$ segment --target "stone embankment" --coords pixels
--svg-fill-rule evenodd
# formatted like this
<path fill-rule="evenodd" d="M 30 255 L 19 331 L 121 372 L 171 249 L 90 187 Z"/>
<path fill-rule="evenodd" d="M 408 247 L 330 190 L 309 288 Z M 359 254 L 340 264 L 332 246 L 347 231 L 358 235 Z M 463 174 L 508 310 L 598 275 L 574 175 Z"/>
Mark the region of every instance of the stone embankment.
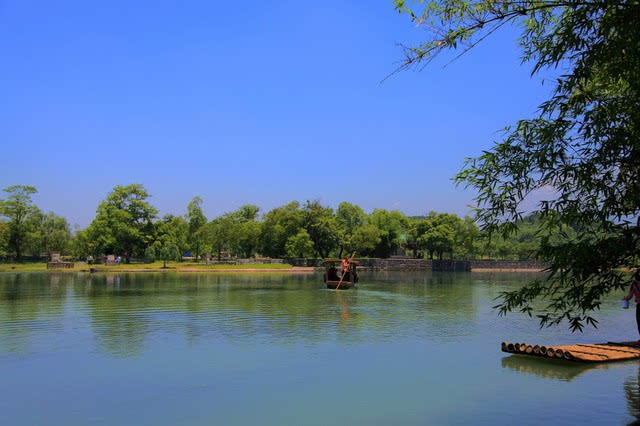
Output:
<path fill-rule="evenodd" d="M 548 263 L 536 261 L 490 260 L 445 260 L 411 259 L 389 258 L 391 259 L 360 259 L 360 268 L 366 270 L 393 271 L 458 271 L 462 272 L 475 271 L 517 271 L 532 272 L 541 271 L 548 267 Z M 256 258 L 258 259 L 239 259 L 223 262 L 241 264 L 287 264 L 297 267 L 322 267 L 322 259 L 316 259 L 295 258 L 273 259 Z"/>
<path fill-rule="evenodd" d="M 527 272 L 525 271 L 535 272 L 544 270 L 549 267 L 549 263 L 545 262 L 530 260 L 523 261 L 501 260 L 474 260 L 469 261 L 471 270 L 474 271 L 484 271 L 482 270 L 490 271 L 494 270 L 503 271 L 520 271 Z"/>

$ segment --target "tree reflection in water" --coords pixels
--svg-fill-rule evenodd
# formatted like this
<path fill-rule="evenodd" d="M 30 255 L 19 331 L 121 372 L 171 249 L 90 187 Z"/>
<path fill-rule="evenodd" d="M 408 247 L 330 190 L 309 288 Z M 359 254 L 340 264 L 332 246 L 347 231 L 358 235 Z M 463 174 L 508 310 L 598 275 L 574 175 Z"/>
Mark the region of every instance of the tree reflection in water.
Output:
<path fill-rule="evenodd" d="M 626 380 L 624 384 L 624 388 L 625 394 L 627 401 L 627 405 L 630 416 L 636 419 L 630 424 L 636 425 L 640 425 L 640 365 L 635 378 L 631 377 Z"/>

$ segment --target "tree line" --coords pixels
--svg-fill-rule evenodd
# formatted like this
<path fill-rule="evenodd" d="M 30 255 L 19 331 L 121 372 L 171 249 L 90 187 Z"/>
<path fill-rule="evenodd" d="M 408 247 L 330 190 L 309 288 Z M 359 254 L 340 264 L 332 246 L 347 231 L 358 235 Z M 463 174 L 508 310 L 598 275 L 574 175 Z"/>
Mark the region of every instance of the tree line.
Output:
<path fill-rule="evenodd" d="M 423 216 L 408 216 L 396 210 L 375 209 L 369 214 L 355 204 L 343 202 L 335 210 L 315 200 L 302 203 L 295 201 L 275 208 L 261 215 L 259 206 L 248 204 L 208 221 L 202 209 L 203 200 L 197 196 L 192 199 L 182 217 L 169 214 L 159 217 L 157 209 L 149 202 L 150 195 L 142 184 L 131 184 L 124 186 L 116 186 L 98 206 L 95 218 L 86 228 L 72 233 L 67 220 L 53 213 L 43 213 L 31 200 L 37 189 L 29 186 L 12 186 L 5 189 L 6 197 L 0 201 L 0 257 L 21 260 L 26 256 L 38 258 L 55 251 L 79 259 L 89 256 L 99 258 L 107 254 L 121 255 L 128 264 L 132 259 L 161 260 L 179 260 L 187 253 L 197 260 L 208 254 L 219 259 L 228 256 L 248 258 L 258 256 L 277 258 L 289 257 L 302 258 L 309 257 L 322 258 L 355 254 L 359 257 L 387 258 L 401 251 L 409 257 L 474 259 L 478 258 L 529 259 L 535 251 L 540 237 L 535 217 L 525 218 L 520 233 L 506 240 L 491 238 L 483 233 L 470 217 L 461 218 L 455 214 L 430 212 Z"/>

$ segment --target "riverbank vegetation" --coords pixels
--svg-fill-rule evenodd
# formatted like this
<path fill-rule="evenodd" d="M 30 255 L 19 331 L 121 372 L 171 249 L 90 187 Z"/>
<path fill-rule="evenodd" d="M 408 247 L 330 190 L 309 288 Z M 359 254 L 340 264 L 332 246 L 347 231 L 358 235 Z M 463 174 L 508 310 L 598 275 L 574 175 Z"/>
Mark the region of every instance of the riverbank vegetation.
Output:
<path fill-rule="evenodd" d="M 169 262 L 179 260 L 187 255 L 188 259 L 202 259 L 203 253 L 210 253 L 213 258 L 239 257 L 302 258 L 306 257 L 321 258 L 356 253 L 360 257 L 387 258 L 397 254 L 412 257 L 474 259 L 483 258 L 524 260 L 531 258 L 541 237 L 536 217 L 523 218 L 521 232 L 506 239 L 491 238 L 480 230 L 470 217 L 461 218 L 454 214 L 430 212 L 423 216 L 409 217 L 396 210 L 375 209 L 368 214 L 359 206 L 344 201 L 335 210 L 316 201 L 294 202 L 275 208 L 261 215 L 259 206 L 246 205 L 208 221 L 202 210 L 202 198 L 196 197 L 189 203 L 183 216 L 169 214 L 159 217 L 157 209 L 149 202 L 150 195 L 141 184 L 114 187 L 97 209 L 96 216 L 87 228 L 72 233 L 67 220 L 52 213 L 43 213 L 31 200 L 36 188 L 21 186 L 7 188 L 8 197 L 0 202 L 3 219 L 0 223 L 0 256 L 20 262 L 23 258 L 40 259 L 55 250 L 75 260 L 84 260 L 91 255 L 96 262 L 107 254 L 121 255 L 124 261 Z"/>

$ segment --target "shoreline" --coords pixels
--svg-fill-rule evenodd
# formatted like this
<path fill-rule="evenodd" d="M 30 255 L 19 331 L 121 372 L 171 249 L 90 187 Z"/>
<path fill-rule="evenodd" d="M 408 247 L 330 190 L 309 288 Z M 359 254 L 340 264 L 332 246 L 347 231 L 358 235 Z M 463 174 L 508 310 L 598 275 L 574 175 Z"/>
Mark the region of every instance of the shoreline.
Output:
<path fill-rule="evenodd" d="M 543 269 L 519 268 L 472 268 L 470 272 L 472 273 L 477 272 L 475 273 L 486 272 L 507 272 L 528 273 L 540 273 L 546 271 Z"/>
<path fill-rule="evenodd" d="M 86 273 L 90 274 L 115 273 L 169 273 L 173 272 L 196 273 L 230 273 L 234 272 L 241 273 L 252 273 L 256 272 L 263 273 L 267 272 L 304 273 L 308 273 L 315 272 L 318 268 L 310 267 L 266 268 L 191 268 L 187 267 L 183 268 L 179 268 L 169 267 L 165 269 L 161 268 L 134 268 L 106 267 L 102 267 L 88 268 L 87 267 L 79 268 L 58 268 L 54 269 L 38 268 L 4 268 L 0 267 L 0 273 Z"/>
<path fill-rule="evenodd" d="M 151 272 L 158 272 L 162 273 L 177 272 L 196 273 L 200 272 L 209 273 L 216 273 L 220 272 L 224 273 L 233 272 L 243 273 L 262 272 L 275 272 L 302 273 L 315 272 L 317 268 L 311 267 L 292 267 L 290 268 L 218 268 L 214 269 L 198 268 L 178 268 L 156 269 L 142 269 L 114 268 L 104 269 L 96 268 L 98 271 L 92 272 L 87 269 L 77 270 L 75 271 L 94 273 L 117 273 L 121 272 L 128 273 Z M 51 269 L 47 271 L 57 271 Z M 69 272 L 74 270 L 65 270 Z"/>
<path fill-rule="evenodd" d="M 141 268 L 119 267 L 111 267 L 97 266 L 93 268 L 84 267 L 80 268 L 58 268 L 54 269 L 38 268 L 4 268 L 0 266 L 0 273 L 96 273 L 169 273 L 173 272 L 188 273 L 273 273 L 281 272 L 284 273 L 310 273 L 321 271 L 323 268 L 310 267 L 265 268 L 263 267 L 252 268 L 248 267 L 244 268 L 210 268 L 202 267 L 198 268 L 188 267 L 179 268 L 169 267 L 165 269 L 161 268 Z M 517 268 L 475 268 L 465 272 L 474 273 L 542 273 L 545 269 Z M 424 270 L 379 270 L 363 268 L 362 272 L 435 272 L 430 269 Z"/>

